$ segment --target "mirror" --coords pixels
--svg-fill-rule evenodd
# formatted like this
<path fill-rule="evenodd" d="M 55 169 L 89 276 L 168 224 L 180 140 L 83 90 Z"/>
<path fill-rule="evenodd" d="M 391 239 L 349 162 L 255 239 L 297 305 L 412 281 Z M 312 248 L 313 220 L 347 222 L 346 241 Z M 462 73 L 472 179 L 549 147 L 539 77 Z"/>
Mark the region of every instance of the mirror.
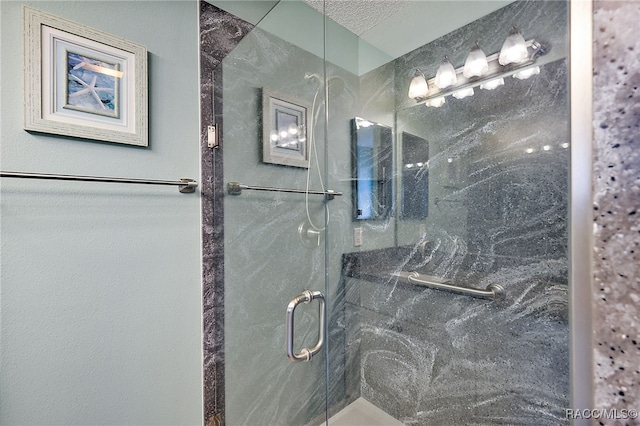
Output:
<path fill-rule="evenodd" d="M 393 209 L 393 136 L 391 128 L 371 121 L 356 117 L 352 121 L 352 188 L 353 220 L 383 220 L 389 218 Z"/>
<path fill-rule="evenodd" d="M 401 165 L 402 169 L 401 192 L 401 219 L 423 219 L 428 216 L 429 192 L 429 149 L 428 142 L 422 138 L 406 132 L 402 132 L 402 161 Z"/>

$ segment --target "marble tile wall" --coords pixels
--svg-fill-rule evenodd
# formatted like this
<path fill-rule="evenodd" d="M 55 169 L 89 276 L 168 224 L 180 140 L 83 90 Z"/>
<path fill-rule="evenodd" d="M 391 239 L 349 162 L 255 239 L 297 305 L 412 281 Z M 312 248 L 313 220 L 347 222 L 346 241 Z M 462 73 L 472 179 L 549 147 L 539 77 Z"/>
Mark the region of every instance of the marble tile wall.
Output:
<path fill-rule="evenodd" d="M 595 336 L 594 340 L 595 382 L 595 408 L 625 410 L 640 409 L 640 314 L 640 223 L 638 217 L 640 213 L 640 151 L 639 147 L 640 105 L 637 100 L 640 95 L 639 59 L 640 43 L 635 29 L 640 18 L 640 3 L 633 1 L 594 1 L 594 179 L 593 183 L 594 199 L 594 306 Z M 600 419 L 599 424 L 614 425 L 624 424 L 633 425 L 640 424 L 639 419 Z"/>
<path fill-rule="evenodd" d="M 364 253 L 356 254 L 359 275 L 345 270 L 347 373 L 349 396 L 356 392 L 407 424 L 564 424 L 569 392 L 567 266 L 568 130 L 567 64 L 561 51 L 566 44 L 567 7 L 565 2 L 518 2 L 396 60 L 396 76 L 407 74 L 419 63 L 428 62 L 449 51 L 457 52 L 478 37 L 500 38 L 500 22 L 516 23 L 528 37 L 535 37 L 561 50 L 560 58 L 543 66 L 540 74 L 525 82 L 509 78 L 503 87 L 491 92 L 477 90 L 472 99 L 450 100 L 441 109 L 411 108 L 400 100 L 397 125 L 428 141 L 430 154 L 430 215 L 426 221 L 426 250 L 417 245 L 405 249 L 384 250 L 378 262 Z M 463 284 L 484 288 L 492 281 L 506 286 L 509 295 L 504 302 L 494 303 L 405 285 L 388 277 L 389 269 L 405 269 L 409 267 Z M 452 184 L 445 171 L 450 158 L 456 159 L 463 174 Z M 381 273 L 374 279 L 376 266 Z M 486 48 L 491 53 L 499 46 Z"/>
<path fill-rule="evenodd" d="M 347 347 L 358 355 L 348 357 L 351 366 L 359 369 L 359 375 L 347 376 L 360 381 L 360 394 L 406 424 L 563 424 L 569 393 L 566 225 L 568 150 L 561 145 L 568 142 L 567 115 L 566 62 L 561 60 L 544 66 L 537 79 L 504 87 L 504 99 L 493 94 L 489 97 L 508 109 L 499 114 L 477 97 L 484 112 L 475 111 L 475 126 L 479 129 L 456 141 L 468 146 L 463 157 L 468 165 L 469 174 L 456 196 L 468 206 L 467 235 L 438 223 L 429 223 L 426 237 L 432 240 L 425 253 L 415 250 L 386 252 L 383 256 L 387 260 L 378 280 L 371 279 L 375 272 L 367 271 L 368 281 L 356 278 L 346 280 L 347 317 L 353 320 L 347 327 Z M 493 282 L 503 285 L 508 293 L 506 301 L 493 303 L 398 283 L 387 275 L 394 267 L 398 269 L 414 269 L 463 284 L 483 288 Z M 459 129 L 449 122 L 441 135 L 431 127 L 433 141 L 448 141 Z M 528 92 L 526 105 L 509 110 L 509 98 L 518 101 Z M 441 122 L 448 110 L 440 110 L 428 123 Z M 512 130 L 526 121 L 539 130 L 534 132 L 527 126 L 520 132 Z M 439 207 L 454 215 L 456 206 L 443 205 Z M 545 126 L 552 117 L 559 120 L 560 126 Z M 566 88 L 555 91 L 543 90 L 555 85 Z M 526 152 L 530 145 L 537 149 L 531 155 Z M 505 135 L 500 129 L 511 128 Z M 550 153 L 542 148 L 551 145 Z M 397 256 L 395 263 L 387 258 Z"/>
<path fill-rule="evenodd" d="M 223 139 L 219 148 L 213 149 L 208 147 L 207 126 L 217 124 L 221 130 L 223 125 L 222 104 L 222 61 L 254 26 L 205 2 L 201 1 L 199 22 L 200 40 L 200 104 L 201 122 L 200 140 L 202 164 L 201 169 L 202 234 L 203 312 L 203 393 L 204 405 L 203 420 L 205 425 L 217 425 L 225 423 L 224 301 L 224 192 L 223 169 Z M 222 131 L 218 134 L 223 138 Z"/>

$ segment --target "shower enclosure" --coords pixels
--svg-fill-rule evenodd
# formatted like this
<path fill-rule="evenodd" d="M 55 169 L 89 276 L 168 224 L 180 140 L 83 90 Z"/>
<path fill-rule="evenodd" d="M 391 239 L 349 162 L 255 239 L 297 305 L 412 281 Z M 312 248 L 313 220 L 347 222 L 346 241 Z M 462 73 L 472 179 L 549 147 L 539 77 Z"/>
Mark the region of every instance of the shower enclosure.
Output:
<path fill-rule="evenodd" d="M 215 1 L 201 3 L 201 75 L 203 180 L 205 424 L 284 424 L 356 424 L 377 419 L 383 424 L 560 424 L 567 421 L 563 409 L 569 407 L 568 222 L 569 187 L 568 4 L 562 1 L 393 2 L 376 4 L 376 15 L 349 8 L 349 2 L 308 1 L 267 2 Z M 409 86 L 417 70 L 428 79 L 435 76 L 444 57 L 460 69 L 477 41 L 488 57 L 499 51 L 512 26 L 543 47 L 528 78 L 506 65 L 493 91 L 472 76 L 463 88 L 473 88 L 473 97 L 445 96 L 443 106 L 422 97 L 409 98 Z M 435 15 L 448 5 L 455 8 L 447 16 Z M 479 289 L 471 296 L 456 288 Z M 440 26 L 433 34 L 424 28 Z"/>

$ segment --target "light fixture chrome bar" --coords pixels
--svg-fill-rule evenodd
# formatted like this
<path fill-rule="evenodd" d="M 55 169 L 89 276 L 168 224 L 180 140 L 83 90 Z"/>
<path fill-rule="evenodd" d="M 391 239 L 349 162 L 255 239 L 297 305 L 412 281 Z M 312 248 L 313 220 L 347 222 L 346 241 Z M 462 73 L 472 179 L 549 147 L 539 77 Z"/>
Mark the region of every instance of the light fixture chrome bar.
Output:
<path fill-rule="evenodd" d="M 295 193 L 317 195 L 324 195 L 328 201 L 335 198 L 335 196 L 343 196 L 342 192 L 332 190 L 320 191 L 311 190 L 309 191 L 297 189 L 282 188 L 251 186 L 235 182 L 229 182 L 227 185 L 228 195 L 240 195 L 243 190 L 249 190 L 273 192 Z"/>
<path fill-rule="evenodd" d="M 489 68 L 486 74 L 480 77 L 474 77 L 468 78 L 463 75 L 464 66 L 455 69 L 457 81 L 454 85 L 445 89 L 438 88 L 435 84 L 435 77 L 427 80 L 429 89 L 427 96 L 414 98 L 416 102 L 420 103 L 444 96 L 450 95 L 459 90 L 463 89 L 476 87 L 491 80 L 512 75 L 525 68 L 535 64 L 537 57 L 548 53 L 548 48 L 534 39 L 526 40 L 527 49 L 531 50 L 529 57 L 526 61 L 503 66 L 499 64 L 498 60 L 500 51 L 486 57 Z"/>
<path fill-rule="evenodd" d="M 193 193 L 198 184 L 194 179 L 183 178 L 178 181 L 160 180 L 154 180 L 130 178 L 106 177 L 75 175 L 49 174 L 24 172 L 18 172 L 0 171 L 0 177 L 7 178 L 18 178 L 33 179 L 56 180 L 72 181 L 95 182 L 121 183 L 136 184 L 159 185 L 165 185 L 178 186 L 181 193 Z"/>
<path fill-rule="evenodd" d="M 506 295 L 505 289 L 501 286 L 497 284 L 489 284 L 486 289 L 480 289 L 476 288 L 464 287 L 454 284 L 447 280 L 443 281 L 433 277 L 429 277 L 422 275 L 417 272 L 406 272 L 401 272 L 392 274 L 397 277 L 402 281 L 408 283 L 427 287 L 432 289 L 443 290 L 474 297 L 494 300 L 498 301 L 504 299 Z"/>

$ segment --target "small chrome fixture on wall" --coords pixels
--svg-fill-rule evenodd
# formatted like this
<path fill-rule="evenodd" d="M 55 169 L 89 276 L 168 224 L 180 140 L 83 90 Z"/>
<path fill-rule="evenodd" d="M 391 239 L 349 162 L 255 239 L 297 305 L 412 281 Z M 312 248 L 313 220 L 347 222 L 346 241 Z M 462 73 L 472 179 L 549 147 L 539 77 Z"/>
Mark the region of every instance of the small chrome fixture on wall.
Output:
<path fill-rule="evenodd" d="M 314 249 L 320 247 L 324 235 L 320 230 L 314 229 L 308 221 L 305 221 L 300 224 L 298 228 L 298 232 L 302 245 L 307 248 Z"/>
<path fill-rule="evenodd" d="M 514 26 L 505 40 L 500 51 L 489 56 L 485 55 L 477 41 L 469 54 L 463 66 L 455 69 L 446 55 L 438 69 L 435 77 L 428 80 L 420 69 L 416 69 L 409 86 L 408 97 L 429 107 L 439 107 L 444 105 L 446 96 L 451 95 L 458 99 L 474 95 L 474 87 L 479 87 L 486 90 L 492 90 L 504 84 L 504 78 L 509 75 L 522 80 L 537 74 L 541 71 L 535 64 L 538 56 L 546 54 L 548 49 L 533 38 L 526 41 L 518 29 Z"/>

